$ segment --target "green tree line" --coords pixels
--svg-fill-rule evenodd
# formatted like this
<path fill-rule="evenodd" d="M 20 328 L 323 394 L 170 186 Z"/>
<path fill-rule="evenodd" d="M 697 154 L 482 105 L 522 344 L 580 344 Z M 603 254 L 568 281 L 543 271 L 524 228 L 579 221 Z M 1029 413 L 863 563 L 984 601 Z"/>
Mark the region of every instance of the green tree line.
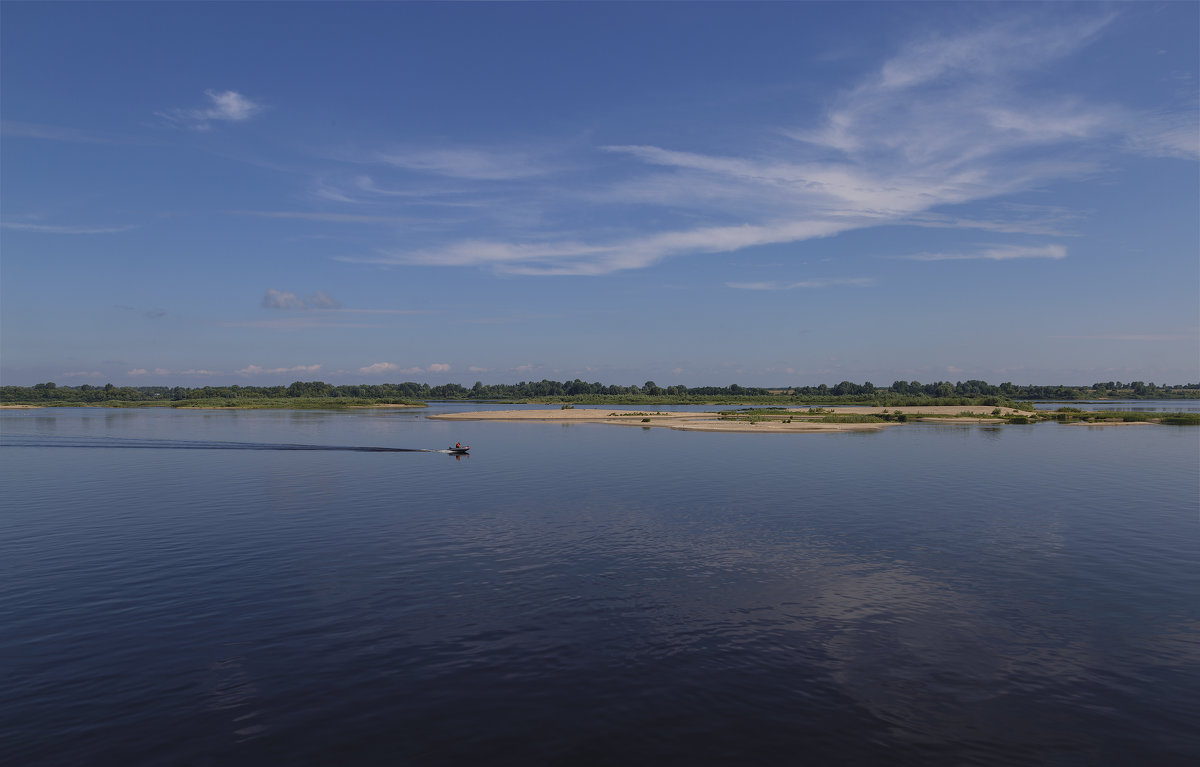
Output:
<path fill-rule="evenodd" d="M 417 382 L 347 385 L 334 385 L 320 381 L 297 381 L 287 386 L 214 386 L 194 387 L 87 385 L 62 387 L 50 381 L 30 387 L 0 386 L 0 403 L 46 404 L 145 403 L 177 403 L 189 400 L 290 399 L 346 399 L 388 401 L 443 400 L 579 400 L 608 398 L 643 401 L 648 399 L 686 401 L 718 399 L 836 400 L 887 403 L 903 400 L 1064 400 L 1126 398 L 1200 398 L 1200 384 L 1158 385 L 1154 383 L 1110 381 L 1084 386 L 1017 385 L 1010 382 L 993 385 L 981 380 L 926 382 L 895 380 L 889 388 L 843 381 L 835 385 L 799 386 L 774 389 L 740 386 L 714 387 L 660 386 L 651 380 L 639 386 L 608 385 L 576 379 L 564 382 L 544 380 L 509 384 L 484 384 L 478 380 L 469 388 L 453 382 L 436 386 Z"/>

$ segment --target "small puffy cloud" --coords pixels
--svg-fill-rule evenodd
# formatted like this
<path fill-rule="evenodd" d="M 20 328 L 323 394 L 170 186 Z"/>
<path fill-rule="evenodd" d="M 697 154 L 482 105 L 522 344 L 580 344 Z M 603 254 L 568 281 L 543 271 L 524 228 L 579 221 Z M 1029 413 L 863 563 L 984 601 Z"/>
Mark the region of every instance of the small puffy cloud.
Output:
<path fill-rule="evenodd" d="M 262 111 L 264 107 L 238 92 L 232 90 L 220 91 L 210 89 L 205 91 L 205 95 L 209 100 L 209 105 L 194 109 L 176 109 L 156 114 L 173 123 L 185 125 L 195 130 L 205 131 L 211 130 L 213 121 L 239 122 L 247 120 Z"/>
<path fill-rule="evenodd" d="M 316 293 L 308 297 L 306 301 L 307 305 L 313 308 L 320 309 L 337 309 L 342 306 L 338 301 L 324 291 L 317 291 Z"/>
<path fill-rule="evenodd" d="M 152 370 L 148 370 L 143 368 L 138 368 L 128 371 L 127 375 L 132 376 L 144 376 L 148 375 L 163 376 L 167 376 L 173 374 L 173 370 L 157 367 Z M 182 371 L 185 373 L 196 372 L 194 371 Z"/>
<path fill-rule="evenodd" d="M 72 371 L 63 373 L 63 378 L 100 378 L 104 377 L 104 374 L 98 371 Z"/>
<path fill-rule="evenodd" d="M 205 119 L 216 119 L 232 121 L 242 121 L 250 118 L 260 111 L 262 107 L 236 91 L 215 91 L 210 89 L 204 92 L 211 102 L 209 108 L 201 111 L 200 115 Z"/>
<path fill-rule="evenodd" d="M 434 363 L 428 366 L 428 372 L 446 372 L 450 371 L 451 367 L 449 364 L 439 363 Z"/>
<path fill-rule="evenodd" d="M 305 308 L 305 304 L 296 294 L 272 289 L 268 289 L 262 300 L 262 304 L 263 308 L 283 309 L 301 309 Z"/>

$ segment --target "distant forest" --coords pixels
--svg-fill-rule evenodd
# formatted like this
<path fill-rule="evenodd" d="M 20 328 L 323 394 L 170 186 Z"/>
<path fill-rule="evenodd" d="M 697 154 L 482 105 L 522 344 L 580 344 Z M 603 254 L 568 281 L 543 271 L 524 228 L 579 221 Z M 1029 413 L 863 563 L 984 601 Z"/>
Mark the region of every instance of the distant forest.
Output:
<path fill-rule="evenodd" d="M 683 402 L 779 400 L 872 402 L 887 403 L 897 400 L 978 400 L 988 398 L 1010 400 L 1151 399 L 1200 398 L 1200 383 L 1177 385 L 1118 381 L 1098 382 L 1089 386 L 993 385 L 981 380 L 926 383 L 897 380 L 887 387 L 843 381 L 833 386 L 824 385 L 777 388 L 742 387 L 736 384 L 725 387 L 659 386 L 653 381 L 631 386 L 590 383 L 577 379 L 566 382 L 545 380 L 512 384 L 437 385 L 412 382 L 370 385 L 334 385 L 319 381 L 297 381 L 288 386 L 214 386 L 194 387 L 83 385 L 75 387 L 46 382 L 30 387 L 0 386 L 0 403 L 45 404 L 148 403 L 185 403 L 198 400 L 353 400 L 357 402 L 418 402 L 431 400 L 576 401 L 640 401 Z"/>

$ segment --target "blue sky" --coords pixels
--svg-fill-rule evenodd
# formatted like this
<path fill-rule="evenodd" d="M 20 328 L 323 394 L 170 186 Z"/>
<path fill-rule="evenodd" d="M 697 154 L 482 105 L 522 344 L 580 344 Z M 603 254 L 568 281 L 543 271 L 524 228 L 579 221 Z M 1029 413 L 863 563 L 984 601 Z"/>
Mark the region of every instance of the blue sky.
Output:
<path fill-rule="evenodd" d="M 1200 58 L 1200 4 L 590 3 L 5 3 L 0 8 L 0 383 L 177 385 L 416 381 L 464 383 L 579 378 L 612 384 L 761 385 L 954 380 L 1051 384 L 1138 379 L 1172 384 L 1200 381 Z"/>

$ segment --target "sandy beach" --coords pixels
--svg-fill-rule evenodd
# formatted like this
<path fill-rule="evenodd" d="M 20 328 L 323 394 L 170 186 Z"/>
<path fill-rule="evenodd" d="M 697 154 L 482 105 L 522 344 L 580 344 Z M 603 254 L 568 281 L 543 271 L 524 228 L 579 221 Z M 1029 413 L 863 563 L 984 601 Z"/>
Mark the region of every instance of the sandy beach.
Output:
<path fill-rule="evenodd" d="M 570 409 L 546 409 L 482 411 L 429 415 L 429 419 L 456 420 L 535 421 L 565 423 L 603 423 L 627 426 L 660 427 L 690 431 L 729 432 L 820 433 L 875 431 L 901 424 L 897 421 L 868 423 L 823 423 L 819 420 L 828 413 L 812 414 L 808 408 L 762 411 L 765 419 L 756 421 L 724 419 L 716 412 L 664 412 L 651 409 L 626 411 L 618 410 L 574 408 Z M 855 407 L 837 408 L 834 412 L 840 415 L 879 415 L 885 411 L 905 413 L 911 421 L 927 416 L 939 423 L 967 423 L 998 422 L 1002 419 L 992 415 L 994 406 L 928 406 L 907 408 Z M 1008 408 L 999 408 L 1004 416 L 1021 412 Z"/>

